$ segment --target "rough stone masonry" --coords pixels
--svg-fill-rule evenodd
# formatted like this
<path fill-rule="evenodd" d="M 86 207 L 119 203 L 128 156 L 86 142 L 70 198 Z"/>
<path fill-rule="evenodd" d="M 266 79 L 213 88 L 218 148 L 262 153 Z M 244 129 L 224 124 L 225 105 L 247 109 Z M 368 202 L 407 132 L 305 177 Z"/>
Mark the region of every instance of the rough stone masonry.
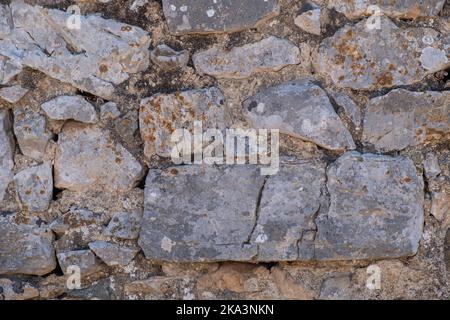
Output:
<path fill-rule="evenodd" d="M 405 1 L 266 0 L 262 1 L 208 0 L 73 0 L 14 0 L 0 3 L 0 299 L 377 299 L 450 299 L 450 3 L 442 0 Z M 176 164 L 172 162 L 173 134 L 178 128 L 194 132 L 194 121 L 201 121 L 204 129 L 274 129 L 280 131 L 280 167 L 275 175 L 261 176 L 261 164 Z M 66 285 L 75 265 L 80 270 L 80 288 Z M 380 287 L 367 286 L 368 277 L 374 268 L 381 273 Z M 80 16 L 67 9 L 76 4 Z"/>

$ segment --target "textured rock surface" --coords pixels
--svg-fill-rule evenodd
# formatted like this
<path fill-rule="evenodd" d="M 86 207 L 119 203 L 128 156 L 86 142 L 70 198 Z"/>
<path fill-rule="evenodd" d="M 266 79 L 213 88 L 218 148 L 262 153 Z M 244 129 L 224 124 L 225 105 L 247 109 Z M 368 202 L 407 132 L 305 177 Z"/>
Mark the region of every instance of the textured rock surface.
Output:
<path fill-rule="evenodd" d="M 15 145 L 12 129 L 12 121 L 11 116 L 9 111 L 0 109 L 0 176 L 0 202 L 2 202 L 5 195 L 5 192 L 8 186 L 13 179 L 13 170 L 14 164 L 13 160 Z"/>
<path fill-rule="evenodd" d="M 141 103 L 139 118 L 141 135 L 145 144 L 144 149 L 144 153 L 148 158 L 155 154 L 165 157 L 169 157 L 173 148 L 176 143 L 171 142 L 171 137 L 174 131 L 178 129 L 188 129 L 192 132 L 195 121 L 202 121 L 202 124 L 205 129 L 225 129 L 225 98 L 219 89 L 215 87 L 179 92 L 172 94 L 159 94 L 143 100 Z"/>
<path fill-rule="evenodd" d="M 137 239 L 139 235 L 140 228 L 142 220 L 142 213 L 134 212 L 119 212 L 112 217 L 111 220 L 103 233 L 106 236 L 112 236 L 119 239 L 126 239 L 130 240 Z"/>
<path fill-rule="evenodd" d="M 285 299 L 450 299 L 450 160 L 448 118 L 450 3 L 442 0 L 365 1 L 286 0 L 266 1 L 202 0 L 198 1 L 114 0 L 0 0 L 0 90 L 25 89 L 29 91 L 14 104 L 0 98 L 0 299 L 219 299 L 224 300 Z M 217 126 L 226 138 L 231 129 L 251 129 L 255 124 L 249 115 L 267 111 L 258 123 L 282 119 L 279 148 L 271 148 L 272 155 L 280 154 L 280 169 L 275 175 L 261 176 L 263 165 L 177 165 L 161 145 L 177 129 L 192 129 L 194 120 L 203 121 L 203 131 Z M 52 188 L 47 210 L 33 212 L 24 206 L 12 178 L 45 165 L 55 166 L 55 184 Z M 78 97 L 90 103 L 84 116 L 91 115 L 94 123 L 80 123 L 79 108 L 64 108 L 63 120 L 56 120 L 40 106 L 58 97 Z M 25 196 L 35 199 L 49 196 L 49 190 L 26 183 Z M 77 268 L 66 269 L 69 265 L 82 267 L 81 289 L 68 288 L 68 280 Z M 320 119 L 305 136 L 292 126 L 307 119 Z M 294 82 L 298 85 L 288 96 L 275 94 L 276 89 Z M 368 4 L 378 4 L 382 16 L 372 9 L 364 13 Z M 265 102 L 251 103 L 250 97 L 264 97 Z M 80 8 L 80 30 L 76 28 Z M 344 155 L 350 148 L 359 152 Z M 310 10 L 317 15 L 302 15 Z"/>
<path fill-rule="evenodd" d="M 53 99 L 42 104 L 41 107 L 46 114 L 49 119 L 56 120 L 73 120 L 86 123 L 95 123 L 99 121 L 98 116 L 96 111 L 94 107 L 81 96 L 60 96 Z"/>
<path fill-rule="evenodd" d="M 45 163 L 38 166 L 28 168 L 15 175 L 14 180 L 17 193 L 23 209 L 33 212 L 38 212 L 47 210 L 53 195 L 53 188 L 52 165 Z"/>
<path fill-rule="evenodd" d="M 126 80 L 130 74 L 142 71 L 148 67 L 150 36 L 140 28 L 102 18 L 95 15 L 81 16 L 80 29 L 69 29 L 65 26 L 69 16 L 66 12 L 54 9 L 48 10 L 38 6 L 31 6 L 26 4 L 21 0 L 10 3 L 14 28 L 9 34 L 0 34 L 0 54 L 15 59 L 23 65 L 40 71 L 60 81 L 67 82 L 80 89 L 105 98 L 110 98 L 114 91 L 114 85 L 119 84 Z"/>
<path fill-rule="evenodd" d="M 0 274 L 18 274 L 43 275 L 48 273 L 55 269 L 56 265 L 56 261 L 54 251 L 52 244 L 54 236 L 50 230 L 43 226 L 39 227 L 35 221 L 28 224 L 22 223 L 17 223 L 15 220 L 16 215 L 0 215 Z"/>
<path fill-rule="evenodd" d="M 94 126 L 84 125 L 71 122 L 66 125 L 59 137 L 56 157 L 55 162 L 55 186 L 62 189 L 67 189 L 75 191 L 91 189 L 116 190 L 127 190 L 132 188 L 142 176 L 142 166 L 123 146 L 115 142 L 107 131 Z"/>
<path fill-rule="evenodd" d="M 332 81 L 339 87 L 346 87 L 354 89 L 368 89 L 387 88 L 400 85 L 409 85 L 420 81 L 427 75 L 447 68 L 450 63 L 448 55 L 448 42 L 443 35 L 430 28 L 399 28 L 389 19 L 385 17 L 380 17 L 380 29 L 367 27 L 367 20 L 362 21 L 353 26 L 348 25 L 340 29 L 331 37 L 326 39 L 321 43 L 315 65 L 317 71 L 323 75 L 331 77 Z"/>
<path fill-rule="evenodd" d="M 147 258 L 158 260 L 181 261 L 249 260 L 257 254 L 256 246 L 246 243 L 251 232 L 255 217 L 258 195 L 264 183 L 264 177 L 260 175 L 257 166 L 240 166 L 217 169 L 213 167 L 187 166 L 181 166 L 166 170 L 150 170 L 146 182 L 144 216 L 139 240 L 139 244 Z M 184 187 L 190 184 L 190 188 Z"/>
<path fill-rule="evenodd" d="M 89 250 L 79 250 L 77 251 L 61 252 L 57 254 L 58 261 L 62 271 L 66 274 L 72 274 L 71 270 L 74 270 L 75 268 L 79 268 L 82 277 L 90 275 L 95 273 L 101 270 L 100 262 L 93 253 Z"/>
<path fill-rule="evenodd" d="M 281 133 L 285 133 L 294 137 L 313 142 L 327 149 L 336 150 L 354 149 L 355 145 L 351 135 L 345 127 L 338 116 L 335 112 L 329 100 L 325 91 L 318 86 L 306 80 L 300 80 L 300 81 L 288 83 L 273 87 L 263 90 L 254 96 L 247 99 L 243 104 L 244 108 L 253 127 L 260 129 L 268 128 L 273 129 L 279 129 Z"/>
<path fill-rule="evenodd" d="M 193 60 L 196 71 L 202 74 L 207 74 L 219 78 L 225 78 L 240 79 L 249 77 L 258 72 L 271 71 L 269 70 L 277 71 L 288 65 L 300 64 L 300 49 L 287 40 L 271 36 L 258 42 L 247 44 L 241 47 L 236 47 L 228 51 L 222 49 L 216 46 L 205 51 L 194 53 Z"/>
<path fill-rule="evenodd" d="M 140 249 L 133 248 L 123 247 L 117 244 L 111 243 L 104 241 L 96 241 L 89 244 L 89 248 L 104 262 L 109 266 L 125 266 L 129 264 L 133 259 L 139 250 Z"/>
<path fill-rule="evenodd" d="M 260 21 L 275 16 L 278 12 L 278 0 L 267 0 L 263 1 L 255 0 L 248 0 L 244 2 L 237 0 L 224 0 L 220 1 L 198 0 L 162 0 L 163 4 L 164 14 L 168 24 L 170 32 L 177 35 L 191 33 L 231 32 L 238 31 L 247 28 L 253 27 Z"/>
<path fill-rule="evenodd" d="M 320 35 L 321 33 L 321 24 L 320 20 L 321 12 L 320 8 L 318 8 L 314 9 L 308 10 L 302 13 L 295 18 L 294 22 L 298 27 L 307 32 L 316 35 Z"/>
<path fill-rule="evenodd" d="M 266 182 L 262 192 L 257 221 L 249 242 L 258 244 L 258 260 L 262 261 L 287 260 L 299 260 L 311 258 L 311 250 L 308 236 L 314 233 L 315 228 L 314 219 L 321 205 L 322 189 L 325 183 L 325 164 L 321 162 L 312 163 L 292 164 L 282 165 L 278 174 L 269 178 Z"/>
<path fill-rule="evenodd" d="M 366 259 L 394 258 L 413 255 L 417 252 L 422 233 L 423 221 L 424 184 L 421 176 L 419 176 L 413 163 L 410 159 L 400 157 L 396 158 L 367 154 L 362 155 L 356 152 L 352 152 L 344 155 L 328 168 L 327 188 L 330 195 L 330 207 L 328 213 L 320 213 L 316 221 L 318 232 L 315 242 L 315 258 L 327 260 Z"/>
<path fill-rule="evenodd" d="M 8 102 L 13 104 L 18 102 L 29 90 L 20 86 L 21 85 L 16 85 L 14 86 L 2 88 L 0 90 L 0 98 Z"/>
<path fill-rule="evenodd" d="M 22 66 L 17 62 L 4 56 L 0 55 L 0 84 L 3 85 L 7 84 L 17 75 L 22 71 Z"/>
<path fill-rule="evenodd" d="M 418 1 L 414 0 L 394 1 L 389 1 L 379 0 L 375 1 L 363 0 L 352 0 L 348 1 L 336 0 L 330 0 L 328 3 L 328 7 L 344 14 L 351 19 L 355 19 L 375 13 L 374 9 L 369 8 L 375 5 L 380 9 L 380 12 L 390 17 L 408 19 L 415 19 L 421 17 L 437 16 L 442 9 L 445 3 L 445 0 L 432 0 Z"/>
<path fill-rule="evenodd" d="M 388 151 L 401 150 L 409 146 L 414 146 L 423 143 L 428 143 L 434 140 L 448 140 L 450 137 L 450 92 L 412 92 L 401 89 L 391 91 L 386 95 L 370 100 L 367 106 L 364 121 L 364 126 L 363 139 L 366 144 L 374 146 L 377 150 Z"/>
<path fill-rule="evenodd" d="M 26 110 L 18 110 L 14 110 L 14 132 L 21 152 L 24 155 L 37 160 L 41 160 L 44 155 L 47 145 L 52 136 L 51 132 L 47 129 L 46 124 L 47 122 L 44 116 L 34 112 Z"/>

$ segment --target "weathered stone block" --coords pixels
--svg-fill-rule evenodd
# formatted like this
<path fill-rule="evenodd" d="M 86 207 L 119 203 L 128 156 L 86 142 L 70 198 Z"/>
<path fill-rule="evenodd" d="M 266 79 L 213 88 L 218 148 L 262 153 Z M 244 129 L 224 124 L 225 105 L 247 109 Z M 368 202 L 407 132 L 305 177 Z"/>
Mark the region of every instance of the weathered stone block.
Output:
<path fill-rule="evenodd" d="M 246 0 L 245 2 L 237 0 L 223 0 L 219 1 L 201 0 L 163 0 L 163 10 L 171 33 L 177 35 L 192 33 L 234 32 L 253 27 L 259 22 L 272 17 L 278 14 L 279 9 L 277 0 Z"/>
<path fill-rule="evenodd" d="M 300 80 L 268 88 L 262 91 L 244 101 L 243 105 L 246 113 L 253 127 L 259 129 L 279 129 L 281 133 L 287 134 L 300 139 L 312 142 L 327 149 L 340 151 L 348 149 L 354 149 L 355 145 L 351 135 L 344 125 L 339 117 L 334 110 L 325 91 L 318 86 L 306 80 Z"/>
<path fill-rule="evenodd" d="M 327 186 L 330 196 L 330 206 L 328 212 L 320 212 L 316 221 L 318 231 L 315 241 L 315 250 L 314 259 L 321 260 L 380 259 L 408 256 L 416 254 L 422 234 L 424 215 L 423 207 L 424 199 L 424 187 L 423 178 L 419 176 L 413 163 L 410 159 L 403 157 L 380 156 L 372 154 L 366 154 L 362 155 L 356 152 L 351 152 L 345 154 L 329 167 L 327 171 Z"/>

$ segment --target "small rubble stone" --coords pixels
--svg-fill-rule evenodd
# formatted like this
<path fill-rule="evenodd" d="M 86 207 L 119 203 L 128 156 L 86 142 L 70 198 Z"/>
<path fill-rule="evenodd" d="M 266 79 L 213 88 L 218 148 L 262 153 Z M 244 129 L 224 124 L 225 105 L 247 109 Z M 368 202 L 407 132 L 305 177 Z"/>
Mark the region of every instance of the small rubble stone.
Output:
<path fill-rule="evenodd" d="M 295 25 L 296 25 L 303 30 L 309 33 L 316 35 L 320 35 L 321 33 L 321 23 L 320 19 L 321 15 L 321 9 L 319 8 L 314 8 L 316 9 L 308 10 L 306 11 L 297 16 L 294 21 Z"/>
<path fill-rule="evenodd" d="M 440 191 L 438 192 L 433 192 L 431 193 L 432 203 L 430 212 L 437 220 L 442 221 L 443 221 L 446 216 L 450 217 L 450 193 L 449 193 L 445 191 Z"/>
<path fill-rule="evenodd" d="M 81 96 L 60 96 L 53 99 L 42 104 L 41 107 L 49 118 L 53 120 L 74 120 L 79 122 L 88 123 L 96 123 L 99 119 L 96 111 L 94 107 L 87 101 Z"/>
<path fill-rule="evenodd" d="M 119 118 L 121 114 L 119 109 L 118 108 L 116 103 L 112 102 L 107 102 L 100 107 L 100 117 L 102 121 L 113 120 Z"/>
<path fill-rule="evenodd" d="M 401 150 L 407 147 L 417 145 L 439 139 L 450 139 L 450 92 L 413 92 L 402 89 L 396 89 L 383 96 L 370 100 L 366 108 L 363 132 L 363 142 L 367 145 L 372 145 L 378 150 L 386 151 Z"/>
<path fill-rule="evenodd" d="M 18 110 L 14 110 L 14 131 L 21 153 L 26 156 L 36 160 L 41 160 L 43 157 L 48 143 L 52 136 L 51 132 L 46 129 L 46 120 L 44 116 L 32 111 L 16 109 Z"/>
<path fill-rule="evenodd" d="M 169 29 L 172 34 L 179 35 L 193 33 L 235 32 L 245 29 L 254 27 L 261 22 L 277 15 L 279 11 L 278 0 L 246 0 L 245 2 L 237 0 L 223 0 L 219 1 L 199 0 L 163 0 L 163 10 Z"/>
<path fill-rule="evenodd" d="M 173 49 L 166 45 L 159 45 L 151 52 L 150 57 L 153 63 L 154 63 L 164 70 L 169 70 L 178 68 L 182 68 L 186 67 L 189 61 L 190 56 L 188 50 L 177 51 L 173 50 Z"/>
<path fill-rule="evenodd" d="M 351 299 L 351 296 L 349 290 L 351 286 L 351 279 L 349 274 L 345 274 L 341 275 L 335 275 L 324 280 L 321 286 L 321 289 L 319 299 L 332 300 L 340 300 Z"/>
<path fill-rule="evenodd" d="M 308 80 L 300 80 L 268 88 L 262 91 L 244 101 L 243 105 L 246 113 L 253 127 L 259 129 L 279 129 L 281 133 L 287 134 L 300 139 L 312 142 L 326 149 L 342 151 L 348 149 L 356 149 L 351 135 L 335 112 L 331 104 L 325 91 Z"/>
<path fill-rule="evenodd" d="M 344 1 L 340 0 L 330 0 L 328 3 L 328 7 L 344 14 L 348 19 L 358 19 L 365 16 L 376 14 L 375 7 L 372 6 L 377 6 L 382 14 L 395 18 L 406 19 L 414 19 L 424 17 L 432 17 L 437 16 L 442 9 L 445 3 L 445 0 L 430 0 L 420 1 L 414 0 L 392 1 L 376 0 L 378 1 L 368 0 L 348 0 Z"/>
<path fill-rule="evenodd" d="M 9 111 L 4 109 L 0 109 L 0 202 L 2 202 L 4 198 L 6 190 L 8 186 L 13 180 L 14 155 L 15 145 L 14 137 L 13 136 L 12 119 Z"/>
<path fill-rule="evenodd" d="M 121 239 L 133 240 L 138 238 L 142 220 L 142 213 L 134 211 L 135 212 L 120 212 L 114 215 L 111 219 L 108 225 L 102 235 L 108 236 L 112 236 L 116 238 Z"/>
<path fill-rule="evenodd" d="M 54 239 L 53 232 L 44 226 L 37 226 L 37 221 L 33 221 L 27 224 L 16 223 L 16 214 L 4 215 L 0 214 L 0 274 L 15 274 L 44 275 L 52 271 L 56 268 L 56 262 L 54 250 L 52 243 Z"/>
<path fill-rule="evenodd" d="M 69 14 L 64 11 L 29 5 L 21 0 L 17 0 L 10 4 L 14 29 L 8 35 L 0 31 L 0 54 L 17 60 L 20 64 L 40 71 L 58 80 L 71 84 L 75 87 L 106 99 L 112 98 L 114 91 L 114 85 L 118 85 L 128 79 L 130 74 L 144 71 L 149 65 L 149 47 L 151 39 L 147 32 L 137 27 L 102 18 L 98 15 L 80 16 L 80 28 L 67 29 Z"/>
<path fill-rule="evenodd" d="M 1 88 L 0 91 L 0 98 L 10 103 L 16 103 L 21 100 L 23 96 L 29 92 L 29 90 L 19 85 L 13 85 L 15 86 Z"/>
<path fill-rule="evenodd" d="M 172 133 L 178 129 L 187 129 L 192 132 L 195 121 L 202 121 L 202 124 L 205 129 L 217 129 L 221 130 L 225 129 L 225 98 L 219 89 L 215 87 L 191 90 L 170 94 L 158 94 L 146 99 L 142 100 L 140 109 L 139 118 L 141 136 L 144 141 L 144 155 L 149 158 L 153 155 L 157 154 L 163 157 L 169 157 L 175 144 L 171 140 Z"/>
<path fill-rule="evenodd" d="M 70 270 L 74 267 L 78 267 L 80 271 L 82 277 L 88 276 L 98 272 L 102 269 L 101 263 L 96 257 L 92 251 L 88 250 L 78 250 L 76 251 L 61 252 L 57 254 L 60 267 L 64 274 L 72 274 L 74 270 Z"/>
<path fill-rule="evenodd" d="M 372 154 L 360 154 L 356 152 L 350 152 L 345 154 L 330 166 L 327 171 L 327 188 L 330 195 L 330 206 L 328 212 L 320 212 L 316 220 L 318 230 L 315 240 L 315 259 L 320 260 L 379 259 L 409 256 L 416 254 L 422 234 L 424 215 L 423 206 L 424 202 L 423 179 L 419 176 L 413 163 L 410 159 L 403 157 L 380 156 Z"/>
<path fill-rule="evenodd" d="M 337 86 L 360 90 L 373 90 L 381 88 L 388 88 L 396 86 L 413 84 L 420 81 L 427 75 L 448 68 L 450 64 L 448 53 L 448 43 L 443 39 L 443 35 L 431 28 L 413 27 L 398 27 L 388 17 L 380 16 L 380 29 L 367 26 L 368 20 L 363 20 L 354 25 L 347 25 L 339 30 L 331 37 L 326 39 L 321 43 L 317 57 L 314 63 L 317 72 L 325 76 L 329 76 Z"/>
<path fill-rule="evenodd" d="M 281 38 L 271 36 L 258 42 L 247 44 L 241 47 L 235 47 L 229 51 L 223 49 L 217 46 L 215 46 L 205 51 L 198 52 L 193 56 L 193 60 L 195 68 L 198 73 L 210 75 L 218 78 L 241 79 L 247 78 L 258 72 L 273 71 L 278 71 L 289 65 L 295 65 L 300 63 L 300 52 L 299 48 L 289 41 Z"/>
<path fill-rule="evenodd" d="M 116 191 L 127 191 L 134 187 L 142 176 L 143 172 L 143 166 L 120 144 L 115 142 L 108 131 L 94 126 L 70 122 L 65 125 L 59 137 L 55 161 L 55 187 L 62 189 L 68 189 L 72 191 L 85 191 L 90 189 Z"/>
<path fill-rule="evenodd" d="M 9 83 L 12 79 L 22 71 L 22 67 L 16 60 L 10 59 L 4 56 L 0 55 L 0 85 L 5 85 Z"/>
<path fill-rule="evenodd" d="M 117 244 L 111 243 L 104 241 L 96 241 L 89 244 L 89 248 L 104 262 L 109 266 L 125 266 L 129 264 L 133 259 L 138 252 L 140 249 L 124 247 Z"/>
<path fill-rule="evenodd" d="M 73 229 L 80 229 L 83 227 L 91 225 L 103 225 L 107 222 L 107 218 L 104 214 L 95 213 L 89 210 L 83 209 L 77 209 L 71 208 L 70 211 L 59 217 L 52 222 L 49 226 L 53 232 L 55 232 L 59 237 L 69 232 Z"/>
<path fill-rule="evenodd" d="M 30 167 L 21 171 L 15 175 L 14 180 L 17 193 L 23 209 L 33 212 L 41 212 L 47 210 L 53 195 L 53 186 L 52 167 L 48 162 L 41 165 L 32 167 Z"/>
<path fill-rule="evenodd" d="M 432 179 L 439 175 L 441 172 L 440 166 L 439 165 L 439 161 L 435 153 L 428 153 L 424 161 L 424 167 L 425 175 L 427 179 Z"/>

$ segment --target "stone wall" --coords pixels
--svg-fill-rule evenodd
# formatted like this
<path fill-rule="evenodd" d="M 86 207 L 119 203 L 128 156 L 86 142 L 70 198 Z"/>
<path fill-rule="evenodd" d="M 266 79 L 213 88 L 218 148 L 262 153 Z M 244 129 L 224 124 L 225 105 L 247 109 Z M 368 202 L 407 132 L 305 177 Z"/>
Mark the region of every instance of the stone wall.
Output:
<path fill-rule="evenodd" d="M 74 0 L 0 0 L 0 299 L 449 299 L 450 263 L 450 59 L 450 3 L 440 0 L 388 2 L 384 1 L 287 0 Z M 280 164 L 276 174 L 261 174 L 262 164 L 177 164 L 172 161 L 173 133 L 178 129 L 195 130 L 194 121 L 201 121 L 205 129 L 278 129 Z"/>

